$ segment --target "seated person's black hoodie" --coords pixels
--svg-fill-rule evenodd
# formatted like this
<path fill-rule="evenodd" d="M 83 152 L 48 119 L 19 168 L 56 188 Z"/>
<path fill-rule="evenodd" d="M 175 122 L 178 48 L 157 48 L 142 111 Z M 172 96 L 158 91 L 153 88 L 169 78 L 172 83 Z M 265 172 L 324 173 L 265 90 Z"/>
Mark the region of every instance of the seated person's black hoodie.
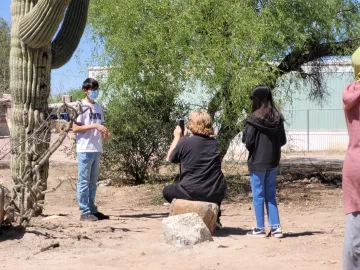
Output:
<path fill-rule="evenodd" d="M 284 126 L 284 121 L 281 119 L 275 122 L 270 122 L 265 119 L 258 119 L 253 116 L 251 116 L 246 122 L 242 137 L 242 141 L 246 146 L 247 150 L 249 151 L 248 164 L 249 171 L 263 171 L 278 167 L 281 156 L 281 147 L 286 144 L 286 136 Z"/>

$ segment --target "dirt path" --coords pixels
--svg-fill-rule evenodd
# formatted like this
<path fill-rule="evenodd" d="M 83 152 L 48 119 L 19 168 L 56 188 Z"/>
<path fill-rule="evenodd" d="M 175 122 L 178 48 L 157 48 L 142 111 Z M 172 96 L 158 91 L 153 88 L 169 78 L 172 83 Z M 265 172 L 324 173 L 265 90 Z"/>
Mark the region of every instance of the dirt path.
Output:
<path fill-rule="evenodd" d="M 10 230 L 4 230 L 0 236 L 0 269 L 48 269 L 154 269 L 210 269 L 275 269 L 279 270 L 292 269 L 340 269 L 344 222 L 341 199 L 341 190 L 333 186 L 328 186 L 318 183 L 306 183 L 302 181 L 283 182 L 279 188 L 279 206 L 283 229 L 287 236 L 282 239 L 255 239 L 243 235 L 255 224 L 250 198 L 245 196 L 238 203 L 224 204 L 222 221 L 225 228 L 218 232 L 213 242 L 204 243 L 189 249 L 177 249 L 165 243 L 162 235 L 161 222 L 162 218 L 167 216 L 168 208 L 164 206 L 148 206 L 160 190 L 160 186 L 123 187 L 125 188 L 103 187 L 98 188 L 97 202 L 101 211 L 111 215 L 111 220 L 88 223 L 79 223 L 79 212 L 77 206 L 73 180 L 71 185 L 68 181 L 56 192 L 47 195 L 48 204 L 42 217 L 36 218 L 24 234 Z M 49 187 L 56 186 L 58 177 L 63 177 L 68 173 L 74 176 L 76 169 L 75 165 L 61 164 L 51 169 L 49 180 Z M 0 174 L 1 182 L 9 183 L 9 169 L 1 169 Z M 43 248 L 53 242 L 59 242 L 60 246 L 54 249 L 38 253 Z"/>

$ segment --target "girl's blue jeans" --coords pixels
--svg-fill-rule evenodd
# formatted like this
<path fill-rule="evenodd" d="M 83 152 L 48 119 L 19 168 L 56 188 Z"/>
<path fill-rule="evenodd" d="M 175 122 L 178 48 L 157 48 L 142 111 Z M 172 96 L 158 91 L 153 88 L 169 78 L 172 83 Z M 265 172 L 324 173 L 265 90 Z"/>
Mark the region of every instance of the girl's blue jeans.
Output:
<path fill-rule="evenodd" d="M 259 229 L 265 229 L 264 218 L 264 205 L 266 206 L 268 218 L 268 223 L 270 228 L 275 228 L 280 226 L 280 222 L 276 199 L 276 179 L 278 171 L 278 168 L 275 168 L 262 171 L 250 171 L 250 177 L 251 185 L 253 200 L 253 205 L 255 213 L 257 226 L 255 226 Z"/>

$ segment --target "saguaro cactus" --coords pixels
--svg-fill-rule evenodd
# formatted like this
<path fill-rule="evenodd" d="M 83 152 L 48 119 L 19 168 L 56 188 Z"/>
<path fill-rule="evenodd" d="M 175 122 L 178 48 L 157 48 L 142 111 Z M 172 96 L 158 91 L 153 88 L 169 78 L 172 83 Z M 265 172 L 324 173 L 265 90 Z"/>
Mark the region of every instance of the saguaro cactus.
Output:
<path fill-rule="evenodd" d="M 11 160 L 11 174 L 17 192 L 26 198 L 36 196 L 39 201 L 44 200 L 44 192 L 47 188 L 47 183 L 49 164 L 48 159 L 45 164 L 39 164 L 39 169 L 35 172 L 31 169 L 38 164 L 40 155 L 49 148 L 50 136 L 48 121 L 48 99 L 50 92 L 50 79 L 51 69 L 60 67 L 68 62 L 78 45 L 86 24 L 89 0 L 13 0 L 11 6 L 12 21 L 11 32 L 10 79 L 10 87 L 12 95 L 11 140 L 13 150 Z M 33 208 L 33 200 L 27 198 L 25 209 Z M 39 192 L 34 193 L 29 190 L 29 185 Z M 24 184 L 22 180 L 27 173 L 29 177 L 25 177 L 27 183 Z M 62 22 L 62 25 L 54 40 L 53 38 Z M 37 208 L 37 214 L 41 213 L 41 209 Z"/>

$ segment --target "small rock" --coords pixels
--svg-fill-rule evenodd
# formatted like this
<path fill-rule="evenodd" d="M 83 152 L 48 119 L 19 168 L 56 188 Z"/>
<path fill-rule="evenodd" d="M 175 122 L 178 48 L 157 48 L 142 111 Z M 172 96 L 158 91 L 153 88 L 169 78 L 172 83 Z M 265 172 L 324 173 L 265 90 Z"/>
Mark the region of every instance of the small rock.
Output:
<path fill-rule="evenodd" d="M 108 179 L 100 181 L 97 183 L 98 187 L 100 187 L 109 186 L 111 183 L 111 179 Z"/>
<path fill-rule="evenodd" d="M 196 212 L 167 217 L 162 220 L 164 234 L 166 242 L 175 246 L 179 248 L 188 246 L 192 246 L 202 242 L 208 241 L 212 241 L 213 239 L 209 230 L 201 218 Z"/>
<path fill-rule="evenodd" d="M 305 183 L 311 183 L 311 181 L 307 178 L 304 179 L 300 182 Z"/>
<path fill-rule="evenodd" d="M 141 252 L 140 255 L 146 255 L 145 252 Z"/>

